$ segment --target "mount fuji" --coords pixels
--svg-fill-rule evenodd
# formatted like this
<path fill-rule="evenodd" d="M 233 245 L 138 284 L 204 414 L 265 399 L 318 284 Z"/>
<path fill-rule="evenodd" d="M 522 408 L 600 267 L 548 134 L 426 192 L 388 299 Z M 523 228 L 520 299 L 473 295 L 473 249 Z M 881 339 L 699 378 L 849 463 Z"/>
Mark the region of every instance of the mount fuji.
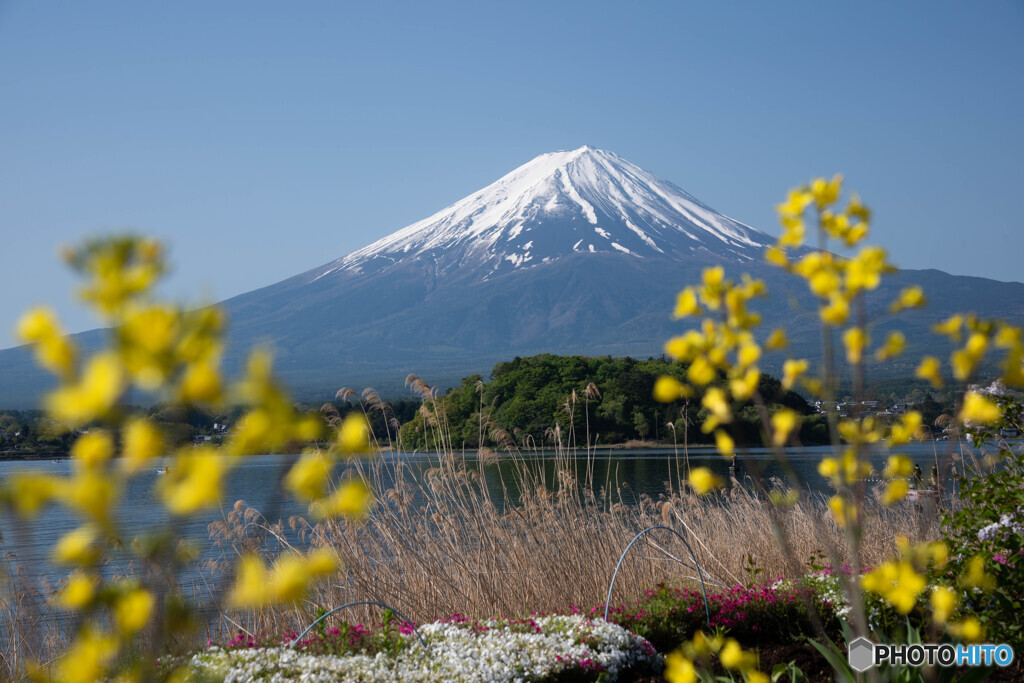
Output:
<path fill-rule="evenodd" d="M 538 353 L 658 356 L 666 339 L 684 328 L 670 317 L 677 291 L 698 280 L 704 267 L 723 264 L 732 279 L 745 272 L 765 280 L 773 297 L 759 306 L 766 326 L 786 325 L 794 344 L 793 353 L 813 357 L 820 352 L 820 331 L 815 306 L 802 282 L 764 263 L 763 251 L 775 238 L 718 213 L 683 190 L 608 151 L 583 147 L 542 155 L 435 214 L 334 261 L 288 279 L 225 301 L 230 321 L 226 362 L 229 371 L 239 368 L 245 350 L 256 344 L 269 345 L 275 352 L 277 371 L 299 396 L 332 394 L 338 387 L 372 385 L 382 391 L 397 391 L 411 371 L 440 386 L 477 371 L 485 374 L 497 361 Z M 924 270 L 903 270 L 867 298 L 868 310 L 882 311 L 904 285 L 919 284 L 932 296 L 929 308 L 879 323 L 878 339 L 890 328 L 900 328 L 910 341 L 908 359 L 922 352 L 943 353 L 927 327 L 955 311 L 974 311 L 983 316 L 1024 321 L 1024 285 Z M 44 386 L 25 349 L 0 350 L 0 406 L 33 403 Z M 96 331 L 79 335 L 84 346 L 98 346 L 102 336 Z M 889 372 L 911 377 L 913 365 L 890 366 Z"/>

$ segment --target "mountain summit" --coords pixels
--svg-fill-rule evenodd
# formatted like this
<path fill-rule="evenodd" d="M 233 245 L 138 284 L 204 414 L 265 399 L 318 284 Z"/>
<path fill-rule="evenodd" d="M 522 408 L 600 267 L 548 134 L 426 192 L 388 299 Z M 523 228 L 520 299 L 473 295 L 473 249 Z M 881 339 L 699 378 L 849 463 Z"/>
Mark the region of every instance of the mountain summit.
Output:
<path fill-rule="evenodd" d="M 496 362 L 538 353 L 659 356 L 665 340 L 684 329 L 670 317 L 678 290 L 699 280 L 704 267 L 723 265 L 732 279 L 745 272 L 765 280 L 773 298 L 760 306 L 766 328 L 786 325 L 793 355 L 814 358 L 820 355 L 820 322 L 804 283 L 763 262 L 763 250 L 774 238 L 718 213 L 674 185 L 609 152 L 585 147 L 541 155 L 491 184 L 431 216 L 328 264 L 224 302 L 230 321 L 225 363 L 229 372 L 237 371 L 247 350 L 257 344 L 269 345 L 276 353 L 276 367 L 283 379 L 303 396 L 330 396 L 341 386 L 372 386 L 387 393 L 398 392 L 407 373 L 415 372 L 442 386 L 475 372 L 486 373 Z M 892 375 L 913 376 L 912 359 L 923 352 L 943 354 L 928 326 L 954 312 L 972 310 L 982 316 L 1024 321 L 1024 285 L 927 271 L 902 271 L 866 298 L 869 311 L 882 311 L 909 283 L 923 286 L 930 296 L 931 308 L 880 321 L 877 334 L 901 328 L 909 341 L 906 366 L 887 366 Z M 0 351 L 0 407 L 35 405 L 49 378 L 35 367 L 26 348 Z M 97 348 L 104 333 L 95 331 L 78 335 L 84 348 Z M 763 369 L 777 370 L 782 358 L 765 357 Z"/>
<path fill-rule="evenodd" d="M 772 238 L 714 211 L 673 184 L 660 179 L 611 152 L 585 147 L 540 155 L 495 182 L 435 214 L 398 231 L 315 271 L 318 278 L 341 272 L 371 273 L 386 269 L 401 261 L 419 257 L 436 262 L 439 276 L 470 267 L 479 271 L 482 280 L 510 270 L 551 262 L 572 253 L 620 253 L 640 258 L 665 255 L 681 259 L 698 251 L 745 260 L 755 257 Z"/>

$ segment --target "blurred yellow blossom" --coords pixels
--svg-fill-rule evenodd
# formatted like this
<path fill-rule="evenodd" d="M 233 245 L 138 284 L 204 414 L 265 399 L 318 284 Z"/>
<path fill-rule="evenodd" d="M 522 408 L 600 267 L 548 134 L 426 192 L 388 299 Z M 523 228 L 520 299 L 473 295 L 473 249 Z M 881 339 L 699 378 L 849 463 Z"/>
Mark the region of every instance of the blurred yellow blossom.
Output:
<path fill-rule="evenodd" d="M 851 327 L 844 332 L 842 338 L 846 351 L 847 362 L 852 365 L 859 364 L 862 360 L 864 348 L 869 344 L 869 339 L 867 334 L 862 327 Z"/>
<path fill-rule="evenodd" d="M 690 484 L 698 495 L 703 495 L 720 486 L 724 483 L 720 478 L 712 473 L 708 468 L 702 467 L 692 469 L 689 479 Z"/>
<path fill-rule="evenodd" d="M 85 566 L 94 563 L 99 557 L 99 549 L 96 545 L 99 537 L 97 529 L 91 525 L 86 525 L 65 534 L 57 543 L 54 548 L 51 556 L 54 562 L 60 564 Z"/>
<path fill-rule="evenodd" d="M 785 330 L 782 328 L 777 328 L 770 334 L 764 345 L 764 348 L 770 350 L 776 350 L 786 348 L 788 345 L 788 341 Z"/>
<path fill-rule="evenodd" d="M 365 452 L 369 449 L 370 439 L 370 425 L 362 413 L 354 411 L 347 415 L 338 431 L 338 443 L 342 451 L 346 453 L 360 453 Z"/>
<path fill-rule="evenodd" d="M 112 352 L 101 352 L 90 359 L 79 382 L 58 388 L 44 399 L 48 412 L 56 418 L 77 426 L 103 416 L 114 406 L 124 387 L 125 377 L 118 355 Z"/>
<path fill-rule="evenodd" d="M 353 478 L 343 483 L 330 495 L 321 501 L 319 509 L 322 515 L 328 517 L 343 516 L 358 520 L 363 518 L 368 511 L 373 501 L 372 493 L 363 481 Z"/>
<path fill-rule="evenodd" d="M 783 377 L 782 384 L 785 389 L 792 389 L 796 382 L 808 369 L 809 365 L 808 361 L 802 359 L 798 360 L 788 359 L 783 363 Z"/>
<path fill-rule="evenodd" d="M 103 679 L 106 667 L 112 663 L 119 650 L 118 640 L 114 637 L 97 632 L 86 626 L 78 635 L 57 666 L 61 680 L 67 683 L 91 683 Z"/>
<path fill-rule="evenodd" d="M 675 650 L 665 657 L 665 667 L 664 674 L 665 678 L 668 683 L 697 683 L 698 679 L 693 662 L 684 656 L 680 650 Z"/>
<path fill-rule="evenodd" d="M 983 556 L 979 555 L 975 555 L 969 561 L 965 570 L 960 578 L 961 585 L 968 588 L 976 588 L 987 591 L 996 588 L 996 579 L 984 570 L 985 561 Z"/>
<path fill-rule="evenodd" d="M 697 300 L 696 292 L 692 287 L 688 287 L 679 293 L 674 312 L 675 318 L 682 318 L 694 315 L 698 315 L 702 313 Z"/>
<path fill-rule="evenodd" d="M 95 595 L 98 582 L 98 578 L 76 570 L 69 575 L 63 588 L 55 597 L 55 603 L 60 606 L 69 609 L 81 610 L 89 604 Z"/>
<path fill-rule="evenodd" d="M 779 447 L 783 446 L 798 427 L 800 423 L 800 417 L 795 411 L 785 408 L 778 411 L 771 416 L 772 434 L 772 446 Z"/>
<path fill-rule="evenodd" d="M 976 617 L 970 616 L 958 622 L 950 624 L 949 630 L 956 636 L 969 643 L 978 643 L 984 641 L 985 633 L 983 626 Z"/>
<path fill-rule="evenodd" d="M 906 340 L 905 336 L 900 331 L 893 331 L 888 334 L 884 343 L 876 352 L 875 356 L 877 360 L 882 361 L 897 357 L 901 354 L 905 346 Z"/>
<path fill-rule="evenodd" d="M 313 500 L 323 497 L 325 493 L 328 477 L 330 473 L 331 464 L 325 456 L 318 452 L 305 454 L 297 461 L 292 466 L 285 478 L 285 487 L 298 498 Z"/>
<path fill-rule="evenodd" d="M 943 385 L 941 374 L 941 362 L 936 358 L 932 356 L 924 356 L 915 372 L 915 376 L 922 379 L 927 379 L 934 388 L 941 388 Z"/>
<path fill-rule="evenodd" d="M 731 456 L 734 454 L 735 446 L 734 440 L 732 438 L 726 431 L 718 429 L 714 433 L 718 453 L 724 456 Z"/>
<path fill-rule="evenodd" d="M 884 562 L 869 573 L 862 577 L 861 582 L 863 588 L 879 595 L 893 606 L 902 614 L 907 614 L 913 609 L 918 595 L 926 588 L 927 581 L 924 576 L 916 572 L 913 566 L 906 560 Z"/>
<path fill-rule="evenodd" d="M 70 455 L 75 461 L 76 465 L 90 468 L 95 467 L 105 462 L 112 456 L 114 449 L 113 441 L 109 433 L 102 431 L 92 431 L 82 435 L 75 441 L 70 450 Z"/>
<path fill-rule="evenodd" d="M 962 423 L 983 424 L 988 424 L 998 421 L 1002 416 L 1002 411 L 992 400 L 974 391 L 970 391 L 965 394 L 958 418 Z"/>
<path fill-rule="evenodd" d="M 148 623 L 155 604 L 155 600 L 152 594 L 142 588 L 130 587 L 121 595 L 117 598 L 113 609 L 120 632 L 125 636 L 129 636 L 139 631 Z"/>
<path fill-rule="evenodd" d="M 656 401 L 664 403 L 669 403 L 674 401 L 682 396 L 684 387 L 682 383 L 670 376 L 659 376 L 655 382 L 653 390 L 653 396 Z"/>
<path fill-rule="evenodd" d="M 948 587 L 936 586 L 933 590 L 931 596 L 931 602 L 933 610 L 933 618 L 936 623 L 941 624 L 945 624 L 953 614 L 956 608 L 958 601 L 956 593 Z"/>
<path fill-rule="evenodd" d="M 161 478 L 159 485 L 161 495 L 168 510 L 177 515 L 189 514 L 204 507 L 215 505 L 221 497 L 221 482 L 229 466 L 227 460 L 213 449 L 208 447 L 193 449 L 191 453 L 186 451 L 180 452 L 166 476 Z"/>
<path fill-rule="evenodd" d="M 127 472 L 136 472 L 148 462 L 162 454 L 164 446 L 162 435 L 158 428 L 144 418 L 133 418 L 125 426 L 123 430 L 123 458 L 122 465 Z"/>
<path fill-rule="evenodd" d="M 902 289 L 897 300 L 890 305 L 890 311 L 894 313 L 905 309 L 920 308 L 926 304 L 926 299 L 923 290 L 917 286 L 913 286 Z"/>

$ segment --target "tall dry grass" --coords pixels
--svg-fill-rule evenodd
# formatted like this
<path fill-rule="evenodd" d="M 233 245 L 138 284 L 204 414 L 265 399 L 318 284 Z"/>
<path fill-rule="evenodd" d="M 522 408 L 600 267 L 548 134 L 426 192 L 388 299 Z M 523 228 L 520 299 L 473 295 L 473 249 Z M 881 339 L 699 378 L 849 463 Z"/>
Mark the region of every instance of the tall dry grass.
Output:
<path fill-rule="evenodd" d="M 354 464 L 353 470 L 377 491 L 376 510 L 361 523 L 333 520 L 316 522 L 298 517 L 277 525 L 253 524 L 261 515 L 240 503 L 229 520 L 211 526 L 227 555 L 254 549 L 264 542 L 277 546 L 289 534 L 293 543 L 329 546 L 337 550 L 344 566 L 339 575 L 294 609 L 235 614 L 222 625 L 255 633 L 285 632 L 306 625 L 318 610 L 361 600 L 384 602 L 419 622 L 460 614 L 478 618 L 593 607 L 603 603 L 618 559 L 632 538 L 644 528 L 662 524 L 686 536 L 695 557 L 670 533 L 656 531 L 646 535 L 628 555 L 616 581 L 612 604 L 630 603 L 661 582 L 694 586 L 698 584 L 697 562 L 710 586 L 748 583 L 750 563 L 765 571 L 758 576 L 796 578 L 807 571 L 807 561 L 817 554 L 846 561 L 844 532 L 834 525 L 821 498 L 807 497 L 788 508 L 778 508 L 748 487 L 737 485 L 721 496 L 698 497 L 674 485 L 658 498 L 643 496 L 631 506 L 620 501 L 636 500 L 625 483 L 589 487 L 576 479 L 577 466 L 564 456 L 556 465 L 554 481 L 544 481 L 542 463 L 515 457 L 516 473 L 510 480 L 498 482 L 501 496 L 490 495 L 487 478 L 502 470 L 486 466 L 493 456 L 485 453 L 483 458 L 467 462 L 455 455 L 444 456 L 420 478 L 402 460 Z M 869 501 L 861 560 L 867 566 L 896 555 L 896 535 L 923 540 L 939 537 L 936 512 L 908 504 L 887 508 Z M 343 619 L 380 620 L 376 608 L 353 608 Z M 784 530 L 789 543 L 783 548 L 773 533 L 773 516 Z"/>

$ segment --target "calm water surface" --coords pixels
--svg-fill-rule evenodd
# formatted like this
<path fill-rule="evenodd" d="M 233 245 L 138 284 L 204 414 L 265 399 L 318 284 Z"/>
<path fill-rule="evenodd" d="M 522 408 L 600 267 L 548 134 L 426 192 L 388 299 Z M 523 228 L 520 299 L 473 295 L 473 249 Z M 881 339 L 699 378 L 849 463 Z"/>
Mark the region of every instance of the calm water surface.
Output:
<path fill-rule="evenodd" d="M 247 457 L 231 471 L 221 509 L 212 509 L 174 522 L 178 533 L 193 541 L 208 557 L 214 553 L 209 542 L 208 523 L 225 517 L 236 500 L 243 500 L 272 520 L 307 514 L 306 505 L 295 502 L 282 492 L 278 483 L 297 455 L 265 455 Z M 668 492 L 668 485 L 677 486 L 678 476 L 686 477 L 687 456 L 682 449 L 614 450 L 603 448 L 591 453 L 595 488 L 607 490 L 614 499 L 630 505 L 644 495 L 655 498 Z M 26 526 L 13 517 L 0 517 L 0 529 L 6 550 L 16 554 L 18 562 L 29 571 L 52 572 L 46 558 L 58 538 L 81 522 L 61 507 L 49 507 Z M 124 541 L 167 525 L 170 520 L 152 492 L 160 477 L 156 470 L 170 460 L 160 462 L 130 481 L 115 519 Z M 951 449 L 957 447 L 949 442 L 909 444 L 901 449 L 919 465 L 928 481 L 933 466 L 938 463 L 941 478 L 950 486 Z M 817 472 L 817 463 L 832 450 L 828 446 L 790 450 L 789 463 L 803 485 L 813 491 L 829 491 L 827 483 Z M 27 470 L 63 475 L 71 473 L 71 460 L 49 461 L 0 462 L 0 479 Z M 382 456 L 388 465 L 403 461 L 406 479 L 416 479 L 439 462 L 437 454 L 415 453 Z M 500 481 L 514 482 L 514 464 L 500 459 L 482 466 L 494 500 L 501 499 Z M 725 478 L 730 474 L 729 462 L 707 447 L 688 449 L 689 467 L 707 466 Z M 745 456 L 754 460 L 767 478 L 786 478 L 786 471 L 765 448 L 746 451 Z M 551 453 L 523 456 L 535 466 L 544 468 L 547 482 L 555 481 L 555 463 Z M 586 470 L 586 451 L 578 451 L 576 458 L 578 477 L 583 480 Z M 871 457 L 876 471 L 884 468 L 885 454 L 880 452 Z M 468 468 L 482 467 L 475 455 L 467 453 L 463 456 Z M 742 467 L 736 475 L 749 486 L 748 470 Z M 519 494 L 513 489 L 509 492 L 513 498 Z"/>

